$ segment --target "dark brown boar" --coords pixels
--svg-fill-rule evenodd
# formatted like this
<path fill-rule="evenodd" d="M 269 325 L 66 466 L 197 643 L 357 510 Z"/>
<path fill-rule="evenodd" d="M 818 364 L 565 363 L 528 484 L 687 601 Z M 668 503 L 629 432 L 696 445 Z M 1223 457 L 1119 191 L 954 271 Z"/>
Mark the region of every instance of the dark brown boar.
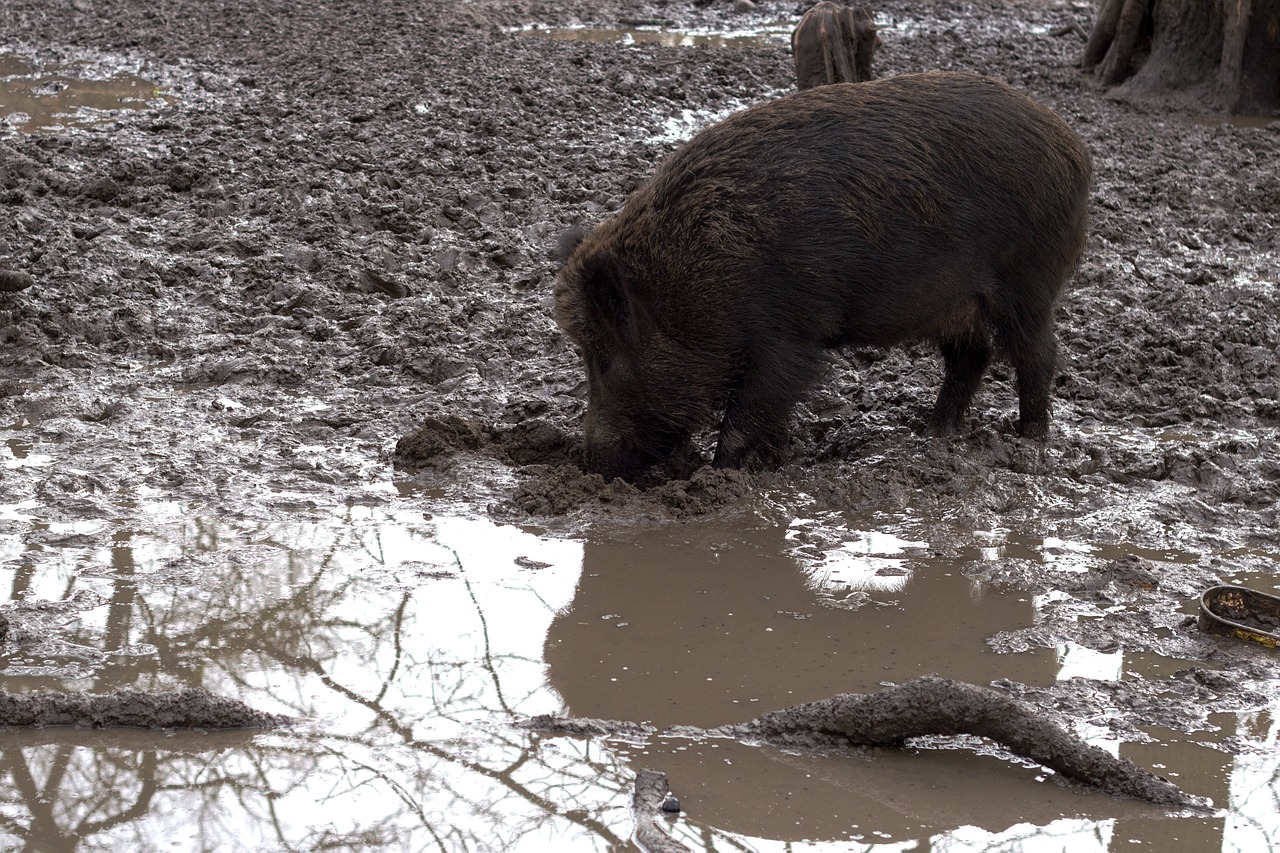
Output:
<path fill-rule="evenodd" d="M 617 214 L 591 231 L 567 235 L 555 291 L 556 320 L 582 351 L 588 382 L 585 445 L 588 470 L 634 479 L 650 466 L 689 452 L 691 435 L 719 415 L 716 467 L 773 464 L 785 448 L 788 414 L 824 369 L 826 349 L 848 346 L 889 346 L 922 338 L 938 343 L 946 372 L 928 429 L 934 435 L 957 431 L 995 349 L 1006 355 L 1016 369 L 1021 435 L 1039 438 L 1048 434 L 1050 387 L 1055 368 L 1054 304 L 1084 250 L 1091 169 L 1089 153 L 1077 135 L 1055 114 L 1001 82 L 970 74 L 925 73 L 863 83 L 820 86 L 747 109 L 697 134 L 662 162 Z"/>
<path fill-rule="evenodd" d="M 863 82 L 873 79 L 872 64 L 875 52 L 881 44 L 869 8 L 845 6 L 824 0 L 809 9 L 801 19 L 791 37 L 792 49 L 798 89 L 802 90 L 816 86 L 842 82 Z"/>

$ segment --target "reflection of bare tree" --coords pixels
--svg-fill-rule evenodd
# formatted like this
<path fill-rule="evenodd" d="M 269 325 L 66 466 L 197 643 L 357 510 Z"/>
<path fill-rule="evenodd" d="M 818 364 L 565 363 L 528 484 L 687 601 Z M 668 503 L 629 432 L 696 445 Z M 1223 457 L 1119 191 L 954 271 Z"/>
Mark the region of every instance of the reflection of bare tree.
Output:
<path fill-rule="evenodd" d="M 493 648 L 484 593 L 456 566 L 477 652 L 466 656 L 450 649 L 451 638 L 433 636 L 422 602 L 432 585 L 403 588 L 370 577 L 371 569 L 391 562 L 379 526 L 344 525 L 340 520 L 328 525 L 262 525 L 233 529 L 195 520 L 167 539 L 124 534 L 83 577 L 69 579 L 67 589 L 108 587 L 102 619 L 77 625 L 65 637 L 75 647 L 102 650 L 90 689 L 98 692 L 122 686 L 199 687 L 309 719 L 357 720 L 356 729 L 337 735 L 277 736 L 204 753 L 196 736 L 181 738 L 183 751 L 169 750 L 159 734 L 154 747 L 141 750 L 51 742 L 9 748 L 0 753 L 0 782 L 13 793 L 0 807 L 0 830 L 29 849 L 111 848 L 127 835 L 131 849 L 160 848 L 176 812 L 194 847 L 217 848 L 234 841 L 255 846 L 244 834 L 249 826 L 262 846 L 286 849 L 389 846 L 402 849 L 512 849 L 524 839 L 576 837 L 578 848 L 625 848 L 627 821 L 612 803 L 623 802 L 631 780 L 625 762 L 589 743 L 543 750 L 539 736 L 475 723 L 508 718 L 540 684 L 511 679 L 512 667 L 538 668 L 539 661 Z M 192 573 L 217 572 L 216 581 L 199 586 L 153 583 L 157 572 L 171 578 L 189 566 Z M 353 813 L 347 802 L 365 802 L 373 790 L 378 807 Z M 421 735 L 422 727 L 464 733 L 442 738 Z M 310 811 L 300 817 L 297 804 L 305 799 Z M 566 805 L 596 802 L 595 808 Z"/>
<path fill-rule="evenodd" d="M 526 819 L 516 834 L 530 834 L 551 820 L 563 820 L 576 824 L 613 847 L 626 844 L 607 824 L 585 813 L 561 814 L 556 802 L 572 802 L 580 798 L 571 789 L 599 786 L 613 770 L 610 787 L 622 791 L 630 784 L 625 774 L 603 762 L 586 761 L 581 778 L 567 778 L 565 768 L 544 766 L 536 742 L 514 732 L 490 731 L 490 747 L 499 743 L 512 758 L 500 764 L 471 760 L 457 751 L 415 736 L 414 723 L 404 720 L 402 711 L 384 706 L 384 699 L 392 692 L 405 658 L 404 617 L 412 595 L 405 592 L 390 616 L 388 638 L 393 651 L 385 678 L 367 694 L 343 683 L 328 672 L 322 659 L 292 653 L 272 637 L 260 637 L 259 651 L 282 667 L 310 674 L 336 695 L 371 712 L 375 721 L 366 734 L 382 738 L 388 734 L 435 765 L 446 764 L 492 781 L 508 794 L 532 806 L 535 818 Z M 395 794 L 440 849 L 506 849 L 507 845 L 486 834 L 506 822 L 491 804 L 475 810 L 485 819 L 445 828 L 423 806 L 430 802 L 435 815 L 470 812 L 477 806 L 449 778 L 457 773 L 440 774 L 436 765 L 417 779 L 436 777 L 442 783 L 437 791 L 416 790 L 372 764 L 349 763 L 352 770 L 379 781 Z M 479 710 L 485 710 L 490 718 L 512 716 L 492 649 L 484 609 L 471 583 L 464 580 L 468 597 L 475 607 L 483 648 L 481 667 L 491 690 L 478 689 L 465 678 L 448 679 L 448 673 L 458 673 L 457 663 L 428 660 L 410 662 L 431 669 L 430 719 L 463 725 Z M 334 738 L 337 744 L 359 745 L 367 742 L 366 735 Z M 442 793 L 452 802 L 446 809 L 438 805 Z M 531 769 L 536 771 L 530 780 L 520 778 Z M 554 798 L 538 791 L 560 791 Z M 455 554 L 454 560 L 460 573 L 463 569 Z"/>
<path fill-rule="evenodd" d="M 0 816 L 0 824 L 6 832 L 22 840 L 26 849 L 73 849 L 79 839 L 100 834 L 145 815 L 157 791 L 157 755 L 153 750 L 125 756 L 118 753 L 86 766 L 75 760 L 74 747 L 56 746 L 39 756 L 47 760 L 44 768 L 33 767 L 35 756 L 28 756 L 23 749 L 11 749 L 0 752 L 0 768 L 11 781 L 29 810 L 29 822 L 24 824 L 8 816 Z M 70 803 L 60 796 L 66 784 L 77 784 L 77 790 L 85 790 L 88 796 Z M 91 778 L 72 780 L 67 775 L 88 769 L 94 771 Z"/>

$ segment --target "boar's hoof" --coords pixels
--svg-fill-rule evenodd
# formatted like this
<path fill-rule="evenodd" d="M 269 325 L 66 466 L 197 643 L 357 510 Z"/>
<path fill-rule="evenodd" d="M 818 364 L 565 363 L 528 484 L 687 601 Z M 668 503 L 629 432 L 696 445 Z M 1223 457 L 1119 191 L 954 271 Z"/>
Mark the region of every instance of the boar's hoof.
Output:
<path fill-rule="evenodd" d="M 1049 435 L 1049 423 L 1047 419 L 1039 419 L 1029 420 L 1025 419 L 1020 421 L 1019 426 L 1019 434 L 1022 438 L 1043 441 L 1047 439 Z"/>
<path fill-rule="evenodd" d="M 935 421 L 931 421 L 925 430 L 925 436 L 929 438 L 944 438 L 955 435 L 958 431 L 957 427 Z"/>
<path fill-rule="evenodd" d="M 721 431 L 712 467 L 744 469 L 753 472 L 778 467 L 784 460 L 789 442 L 785 433 L 763 438 L 752 439 L 735 430 L 729 429 Z"/>
<path fill-rule="evenodd" d="M 695 472 L 706 464 L 706 460 L 691 440 L 680 447 L 666 460 L 664 473 L 668 479 L 679 480 L 689 480 Z"/>

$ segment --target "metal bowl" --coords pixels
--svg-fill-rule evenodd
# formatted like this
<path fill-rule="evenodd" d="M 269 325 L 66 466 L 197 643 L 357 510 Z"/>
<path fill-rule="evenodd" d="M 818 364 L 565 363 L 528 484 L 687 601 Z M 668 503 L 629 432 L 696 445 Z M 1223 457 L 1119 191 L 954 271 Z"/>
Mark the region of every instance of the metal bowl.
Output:
<path fill-rule="evenodd" d="M 1280 596 L 1260 592 L 1244 587 L 1229 585 L 1219 585 L 1207 589 L 1200 597 L 1199 627 L 1206 632 L 1254 642 L 1272 648 L 1280 647 Z"/>

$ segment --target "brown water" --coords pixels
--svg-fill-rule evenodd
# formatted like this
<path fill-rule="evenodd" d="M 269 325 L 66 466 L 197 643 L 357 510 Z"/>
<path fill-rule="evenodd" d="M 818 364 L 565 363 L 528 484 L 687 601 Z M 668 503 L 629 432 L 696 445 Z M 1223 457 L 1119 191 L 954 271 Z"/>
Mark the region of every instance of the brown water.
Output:
<path fill-rule="evenodd" d="M 203 687 L 300 720 L 294 729 L 255 735 L 50 730 L 2 734 L 0 803 L 5 843 L 47 848 L 312 849 L 320 846 L 498 850 L 628 849 L 630 784 L 635 770 L 648 765 L 666 771 L 686 810 L 673 829 L 693 849 L 774 849 L 803 840 L 816 850 L 849 850 L 889 843 L 960 849 L 1121 850 L 1132 840 L 1164 850 L 1247 849 L 1262 836 L 1276 838 L 1277 759 L 1266 751 L 1233 758 L 1211 747 L 1228 735 L 1274 745 L 1277 728 L 1266 712 L 1220 716 L 1220 730 L 1194 736 L 1155 730 L 1152 744 L 1112 743 L 1112 747 L 1232 809 L 1228 818 L 1173 819 L 1143 805 L 1049 783 L 1045 771 L 1006 759 L 991 747 L 884 750 L 844 757 L 792 755 L 730 743 L 661 738 L 642 744 L 548 738 L 511 729 L 510 719 L 549 712 L 704 725 L 742 720 L 769 709 L 931 672 L 983 683 L 1000 677 L 1043 685 L 1068 676 L 1163 679 L 1182 666 L 1165 658 L 1060 650 L 996 656 L 984 638 L 1037 620 L 1033 599 L 967 580 L 962 559 L 936 557 L 889 522 L 853 526 L 832 518 L 798 520 L 787 527 L 689 523 L 616 538 L 558 539 L 476 518 L 425 515 L 409 494 L 390 505 L 313 509 L 288 522 L 212 519 L 178 503 L 139 503 L 130 514 L 71 523 L 44 517 L 37 501 L 0 507 L 0 579 L 10 590 L 13 634 L 0 663 L 0 685 L 9 690 Z M 1065 545 L 1022 539 L 1017 548 L 1049 558 Z"/>
<path fill-rule="evenodd" d="M 517 30 L 524 34 L 566 40 L 624 44 L 655 44 L 667 47 L 750 48 L 774 47 L 788 44 L 795 21 L 783 21 L 746 30 L 729 32 L 695 31 L 682 32 L 641 26 L 630 26 L 615 28 L 587 27 L 536 27 Z"/>
<path fill-rule="evenodd" d="M 37 67 L 19 56 L 0 53 L 0 124 L 8 124 L 28 133 L 47 132 L 71 126 L 91 124 L 107 121 L 118 110 L 143 108 L 153 101 L 168 98 L 156 84 L 130 73 L 113 73 L 101 79 L 89 76 L 74 64 Z"/>
<path fill-rule="evenodd" d="M 895 536 L 854 536 L 852 542 L 818 558 L 796 559 L 787 530 L 741 531 L 685 525 L 674 534 L 663 530 L 613 544 L 586 542 L 583 547 L 582 572 L 571 606 L 551 623 L 545 650 L 551 684 L 576 716 L 647 720 L 660 727 L 679 724 L 710 726 L 749 719 L 762 712 L 845 692 L 865 692 L 930 673 L 983 684 L 1004 676 L 1033 684 L 1050 684 L 1056 670 L 1049 651 L 1002 657 L 988 650 L 984 639 L 1004 627 L 1030 625 L 1034 617 L 1030 595 L 998 592 L 965 579 L 956 563 L 903 554 Z"/>

